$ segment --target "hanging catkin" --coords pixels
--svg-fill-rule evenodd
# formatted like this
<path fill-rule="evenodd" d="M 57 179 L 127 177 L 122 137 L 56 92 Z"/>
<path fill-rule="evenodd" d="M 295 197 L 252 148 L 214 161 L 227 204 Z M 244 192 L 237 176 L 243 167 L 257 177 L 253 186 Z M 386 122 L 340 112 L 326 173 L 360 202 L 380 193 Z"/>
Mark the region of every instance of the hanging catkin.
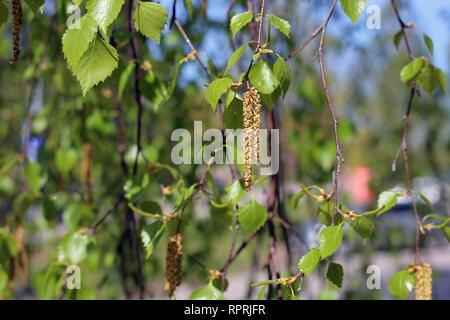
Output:
<path fill-rule="evenodd" d="M 165 291 L 167 291 L 171 300 L 175 300 L 174 294 L 176 287 L 180 285 L 182 281 L 182 271 L 183 249 L 182 237 L 179 233 L 170 238 L 167 246 L 166 257 L 166 262 L 165 285 Z"/>
<path fill-rule="evenodd" d="M 243 108 L 244 143 L 244 183 L 247 190 L 251 185 L 252 165 L 255 161 L 259 161 L 259 133 L 261 118 L 261 99 L 257 90 L 252 87 L 244 93 Z"/>
<path fill-rule="evenodd" d="M 12 0 L 11 6 L 12 24 L 12 45 L 13 57 L 10 61 L 11 64 L 13 64 L 18 60 L 20 52 L 20 30 L 22 22 L 22 11 L 21 0 Z"/>
<path fill-rule="evenodd" d="M 415 270 L 414 274 L 415 278 L 415 300 L 432 300 L 432 270 L 431 266 L 427 263 L 417 264 L 413 266 L 414 270 Z"/>

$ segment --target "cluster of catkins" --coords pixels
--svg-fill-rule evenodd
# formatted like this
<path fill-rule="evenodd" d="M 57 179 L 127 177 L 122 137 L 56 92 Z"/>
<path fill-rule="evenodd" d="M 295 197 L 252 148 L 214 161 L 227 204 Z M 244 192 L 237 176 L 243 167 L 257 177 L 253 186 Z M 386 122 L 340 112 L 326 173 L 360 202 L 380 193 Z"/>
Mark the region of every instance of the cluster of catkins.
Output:
<path fill-rule="evenodd" d="M 245 160 L 244 165 L 244 180 L 245 188 L 248 189 L 251 185 L 252 167 L 252 163 L 259 161 L 259 149 L 260 145 L 259 140 L 259 133 L 261 118 L 261 99 L 257 90 L 253 87 L 244 92 L 243 109 L 244 144 L 244 156 Z"/>
<path fill-rule="evenodd" d="M 175 300 L 174 294 L 176 287 L 180 285 L 182 281 L 182 271 L 183 249 L 183 245 L 182 238 L 181 234 L 177 233 L 174 236 L 170 238 L 167 246 L 166 257 L 166 262 L 165 285 L 165 291 L 167 291 L 171 300 Z"/>
<path fill-rule="evenodd" d="M 431 266 L 427 263 L 419 264 L 415 263 L 410 265 L 408 272 L 414 274 L 415 280 L 415 300 L 432 300 L 432 270 Z"/>
<path fill-rule="evenodd" d="M 13 57 L 10 61 L 11 64 L 13 64 L 18 60 L 20 52 L 20 30 L 22 22 L 22 7 L 21 0 L 12 0 L 11 6 L 12 24 L 12 43 Z"/>

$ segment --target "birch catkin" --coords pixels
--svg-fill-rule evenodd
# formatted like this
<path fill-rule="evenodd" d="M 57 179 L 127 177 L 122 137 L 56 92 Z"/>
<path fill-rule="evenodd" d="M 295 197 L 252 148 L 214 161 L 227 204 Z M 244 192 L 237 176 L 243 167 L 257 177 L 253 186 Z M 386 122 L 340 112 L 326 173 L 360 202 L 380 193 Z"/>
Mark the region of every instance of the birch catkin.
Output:
<path fill-rule="evenodd" d="M 424 263 L 420 265 L 418 264 L 413 267 L 415 270 L 414 277 L 415 275 L 415 300 L 432 300 L 432 268 L 428 263 Z"/>
<path fill-rule="evenodd" d="M 183 247 L 182 238 L 181 234 L 177 234 L 172 237 L 169 240 L 166 253 L 166 262 L 165 285 L 165 289 L 169 294 L 170 299 L 175 300 L 175 296 L 174 294 L 176 287 L 180 285 L 182 281 L 182 269 L 183 251 Z"/>
<path fill-rule="evenodd" d="M 11 6 L 12 24 L 12 45 L 13 57 L 10 61 L 11 64 L 13 64 L 18 60 L 20 52 L 20 30 L 22 22 L 22 9 L 21 0 L 12 0 Z"/>
<path fill-rule="evenodd" d="M 252 165 L 255 161 L 259 161 L 259 133 L 261 118 L 261 99 L 257 90 L 252 87 L 244 93 L 243 108 L 244 143 L 244 180 L 245 188 L 248 189 L 251 185 Z"/>

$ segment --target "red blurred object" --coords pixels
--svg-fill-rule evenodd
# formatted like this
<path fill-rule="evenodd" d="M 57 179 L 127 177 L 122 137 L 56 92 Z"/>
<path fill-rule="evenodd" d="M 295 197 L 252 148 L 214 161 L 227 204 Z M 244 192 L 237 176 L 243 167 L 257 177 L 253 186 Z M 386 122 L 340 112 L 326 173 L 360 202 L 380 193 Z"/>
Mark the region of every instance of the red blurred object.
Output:
<path fill-rule="evenodd" d="M 351 171 L 345 184 L 347 189 L 350 193 L 351 200 L 355 205 L 362 206 L 368 205 L 372 203 L 375 199 L 375 192 L 370 188 L 370 182 L 373 176 L 373 169 L 366 165 L 359 165 Z"/>

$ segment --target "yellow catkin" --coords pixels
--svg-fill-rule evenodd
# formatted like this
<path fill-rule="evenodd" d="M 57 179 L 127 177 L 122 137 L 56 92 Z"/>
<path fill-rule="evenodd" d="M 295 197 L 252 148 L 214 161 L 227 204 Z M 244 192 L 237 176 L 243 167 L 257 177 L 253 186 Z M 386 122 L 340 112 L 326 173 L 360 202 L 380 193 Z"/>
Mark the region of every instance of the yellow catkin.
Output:
<path fill-rule="evenodd" d="M 255 88 L 251 88 L 244 93 L 243 108 L 244 145 L 244 184 L 247 189 L 251 186 L 252 164 L 253 161 L 259 161 L 259 133 L 261 118 L 261 99 L 258 92 Z"/>
<path fill-rule="evenodd" d="M 175 296 L 174 294 L 176 287 L 180 285 L 182 281 L 182 271 L 183 249 L 183 245 L 182 238 L 181 234 L 177 234 L 170 238 L 167 246 L 166 257 L 166 262 L 165 285 L 165 291 L 167 291 L 171 300 L 175 300 Z"/>
<path fill-rule="evenodd" d="M 12 0 L 11 4 L 12 26 L 12 45 L 13 57 L 10 61 L 11 64 L 13 64 L 18 60 L 20 52 L 20 30 L 22 22 L 22 7 L 21 0 Z"/>
<path fill-rule="evenodd" d="M 431 266 L 427 263 L 420 264 L 415 264 L 412 266 L 414 271 L 415 281 L 415 300 L 432 300 L 432 270 Z"/>

